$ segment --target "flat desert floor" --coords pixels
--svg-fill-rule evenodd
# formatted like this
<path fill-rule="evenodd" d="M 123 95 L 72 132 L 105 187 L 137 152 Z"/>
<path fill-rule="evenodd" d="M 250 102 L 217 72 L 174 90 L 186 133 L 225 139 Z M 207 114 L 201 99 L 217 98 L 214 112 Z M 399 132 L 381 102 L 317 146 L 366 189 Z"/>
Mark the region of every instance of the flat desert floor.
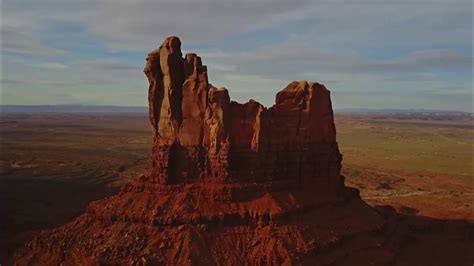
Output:
<path fill-rule="evenodd" d="M 2 219 L 0 225 L 0 261 L 7 257 L 20 245 L 39 230 L 63 224 L 82 213 L 89 202 L 116 193 L 122 184 L 131 178 L 145 174 L 149 165 L 148 158 L 151 145 L 151 132 L 147 116 L 139 114 L 61 114 L 57 113 L 19 114 L 2 114 L 0 122 L 1 134 L 0 177 L 0 215 Z M 339 144 L 343 157 L 343 172 L 348 186 L 359 188 L 364 199 L 372 205 L 393 205 L 400 213 L 444 219 L 460 219 L 474 221 L 473 151 L 474 133 L 471 116 L 411 116 L 364 114 L 336 114 L 336 124 Z"/>

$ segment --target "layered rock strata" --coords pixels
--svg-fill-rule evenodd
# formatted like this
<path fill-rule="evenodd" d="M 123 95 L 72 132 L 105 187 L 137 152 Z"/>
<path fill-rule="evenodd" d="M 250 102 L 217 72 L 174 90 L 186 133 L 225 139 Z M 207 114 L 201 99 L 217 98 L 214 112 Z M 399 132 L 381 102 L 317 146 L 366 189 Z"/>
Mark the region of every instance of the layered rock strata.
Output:
<path fill-rule="evenodd" d="M 307 82 L 293 82 L 277 94 L 275 106 L 267 108 L 252 100 L 244 104 L 232 102 L 226 89 L 212 87 L 208 82 L 207 70 L 197 55 L 191 53 L 182 58 L 179 38 L 169 36 L 159 48 L 148 55 L 144 71 L 149 81 L 149 116 L 153 131 L 152 168 L 150 176 L 142 176 L 124 186 L 119 194 L 90 204 L 85 213 L 64 226 L 41 232 L 16 253 L 15 263 L 21 265 L 289 265 L 433 265 L 430 254 L 420 259 L 411 255 L 414 249 L 405 250 L 407 232 L 420 226 L 429 230 L 437 230 L 416 221 L 406 224 L 386 209 L 374 209 L 361 200 L 356 189 L 346 187 L 340 174 L 341 158 L 338 148 L 329 91 L 322 84 Z M 462 239 L 450 237 L 448 245 L 466 247 Z M 455 256 L 454 266 L 466 257 Z M 469 228 L 464 223 L 453 228 Z"/>
<path fill-rule="evenodd" d="M 224 88 L 215 88 L 209 84 L 207 76 L 207 67 L 202 65 L 201 58 L 194 54 L 188 54 L 182 59 L 179 38 L 169 36 L 158 49 L 148 55 L 144 71 L 149 81 L 149 112 L 154 135 L 151 179 L 164 185 L 185 184 L 208 181 L 221 182 L 264 182 L 287 181 L 298 186 L 312 186 L 316 189 L 336 191 L 344 186 L 340 174 L 341 156 L 338 149 L 332 109 L 329 91 L 321 84 L 303 81 L 291 83 L 276 95 L 276 104 L 268 109 L 252 100 L 244 104 L 230 101 L 228 91 Z"/>

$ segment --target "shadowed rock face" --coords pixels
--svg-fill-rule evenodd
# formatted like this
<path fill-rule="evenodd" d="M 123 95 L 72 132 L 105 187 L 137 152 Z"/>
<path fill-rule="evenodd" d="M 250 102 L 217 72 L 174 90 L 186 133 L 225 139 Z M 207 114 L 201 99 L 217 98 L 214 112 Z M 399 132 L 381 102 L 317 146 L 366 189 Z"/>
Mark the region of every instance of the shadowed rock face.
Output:
<path fill-rule="evenodd" d="M 226 89 L 213 87 L 208 83 L 206 68 L 196 54 L 189 54 L 182 58 L 179 38 L 169 36 L 159 49 L 149 53 L 144 71 L 149 81 L 150 119 L 154 136 L 151 176 L 140 176 L 124 186 L 119 194 L 90 203 L 85 213 L 64 226 L 41 232 L 16 253 L 15 263 L 19 265 L 282 265 L 437 265 L 470 265 L 473 258 L 468 252 L 458 255 L 458 250 L 472 250 L 474 230 L 472 224 L 412 219 L 396 214 L 389 208 L 372 208 L 362 201 L 356 189 L 345 187 L 340 173 L 341 159 L 337 144 L 329 91 L 323 85 L 309 82 L 293 82 L 277 94 L 275 105 L 267 109 L 253 99 L 244 104 L 231 102 Z M 433 243 L 443 243 L 442 247 L 433 247 Z M 446 236 L 445 227 L 454 233 Z M 446 254 L 432 250 L 449 250 Z M 435 258 L 432 254 L 443 254 Z"/>
<path fill-rule="evenodd" d="M 149 81 L 149 96 L 150 118 L 154 131 L 154 142 L 152 156 L 153 167 L 151 177 L 153 181 L 166 185 L 207 181 L 229 182 L 250 181 L 269 181 L 286 180 L 299 185 L 313 185 L 315 189 L 339 190 L 342 186 L 340 171 L 341 158 L 336 141 L 336 134 L 329 91 L 321 84 L 303 81 L 291 83 L 277 94 L 275 105 L 267 109 L 258 102 L 251 100 L 244 104 L 231 102 L 226 88 L 216 89 L 208 83 L 207 68 L 202 65 L 201 58 L 194 54 L 188 54 L 181 59 L 180 42 L 177 37 L 168 37 L 158 49 L 148 55 L 144 71 Z"/>

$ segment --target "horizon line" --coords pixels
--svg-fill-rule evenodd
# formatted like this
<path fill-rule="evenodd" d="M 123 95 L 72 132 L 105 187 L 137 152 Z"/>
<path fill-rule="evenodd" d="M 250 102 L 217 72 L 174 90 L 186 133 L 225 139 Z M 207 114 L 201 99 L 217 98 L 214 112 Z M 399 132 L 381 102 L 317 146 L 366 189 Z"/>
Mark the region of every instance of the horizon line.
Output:
<path fill-rule="evenodd" d="M 341 108 L 334 108 L 334 111 L 339 112 L 344 111 L 369 112 L 386 111 L 391 112 L 401 111 L 410 112 L 408 111 L 417 112 L 445 112 L 458 113 L 473 114 L 474 112 L 465 111 L 449 109 L 441 109 L 419 108 L 378 108 L 356 107 L 345 107 Z M 142 105 L 119 105 L 97 104 L 0 104 L 0 112 L 4 112 L 3 107 L 15 107 L 19 108 L 26 107 L 26 108 L 31 107 L 99 107 L 122 108 L 148 108 L 148 106 Z"/>

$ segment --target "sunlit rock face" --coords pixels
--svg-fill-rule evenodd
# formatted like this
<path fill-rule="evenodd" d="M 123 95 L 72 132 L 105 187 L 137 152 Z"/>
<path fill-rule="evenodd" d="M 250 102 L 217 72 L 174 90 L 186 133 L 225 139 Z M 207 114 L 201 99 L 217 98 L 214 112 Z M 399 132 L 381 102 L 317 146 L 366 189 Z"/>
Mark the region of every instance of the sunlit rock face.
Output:
<path fill-rule="evenodd" d="M 183 59 L 180 47 L 182 42 L 176 37 L 167 37 L 158 50 L 149 53 L 144 71 L 149 81 L 149 113 L 154 136 L 151 180 L 166 185 L 183 184 L 207 181 L 220 182 L 232 182 L 249 181 L 256 182 L 285 181 L 297 186 L 311 186 L 315 188 L 337 190 L 343 186 L 340 174 L 341 156 L 338 149 L 330 93 L 323 85 L 314 82 L 296 81 L 291 83 L 277 94 L 275 104 L 268 109 L 254 100 L 241 104 L 230 100 L 228 91 L 224 88 L 216 88 L 209 84 L 207 76 L 207 68 L 203 65 L 200 57 L 195 54 L 187 54 Z"/>
<path fill-rule="evenodd" d="M 336 141 L 336 135 L 329 91 L 321 84 L 303 81 L 291 83 L 276 95 L 276 103 L 269 109 L 252 100 L 242 104 L 231 101 L 227 89 L 213 87 L 208 81 L 206 68 L 196 54 L 188 54 L 183 58 L 178 37 L 168 37 L 159 48 L 148 55 L 144 71 L 149 81 L 149 116 L 153 131 L 152 168 L 149 175 L 142 175 L 126 184 L 118 194 L 89 204 L 85 213 L 64 226 L 41 232 L 16 253 L 15 261 L 19 265 L 262 265 L 308 265 L 333 264 L 342 259 L 358 257 L 358 251 L 374 250 L 372 254 L 378 255 L 376 261 L 386 262 L 389 252 L 377 253 L 385 238 L 375 235 L 385 224 L 384 217 L 361 200 L 356 189 L 345 187 L 340 173 L 341 157 Z M 374 263 L 371 255 L 365 257 L 363 265 Z"/>

